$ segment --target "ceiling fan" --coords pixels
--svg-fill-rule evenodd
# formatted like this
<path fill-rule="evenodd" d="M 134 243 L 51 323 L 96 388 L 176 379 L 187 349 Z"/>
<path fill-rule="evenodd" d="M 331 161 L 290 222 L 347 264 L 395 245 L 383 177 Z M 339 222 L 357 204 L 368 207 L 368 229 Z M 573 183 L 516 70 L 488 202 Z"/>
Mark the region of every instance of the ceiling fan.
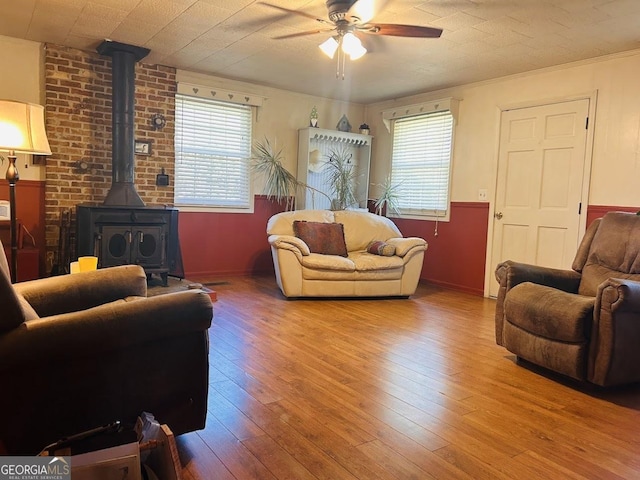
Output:
<path fill-rule="evenodd" d="M 322 24 L 321 28 L 273 37 L 275 39 L 285 39 L 315 34 L 335 32 L 332 36 L 320 45 L 323 52 L 332 59 L 338 51 L 338 70 L 336 76 L 340 75 L 340 65 L 342 56 L 342 75 L 344 79 L 344 62 L 347 55 L 353 60 L 360 58 L 367 52 L 358 35 L 362 34 L 381 35 L 400 37 L 437 38 L 441 36 L 442 29 L 423 26 L 398 24 L 374 23 L 370 21 L 386 6 L 387 0 L 326 0 L 329 20 L 323 19 L 299 10 L 294 10 L 264 2 L 260 3 L 271 8 L 279 10 L 285 13 L 302 16 L 313 19 Z"/>

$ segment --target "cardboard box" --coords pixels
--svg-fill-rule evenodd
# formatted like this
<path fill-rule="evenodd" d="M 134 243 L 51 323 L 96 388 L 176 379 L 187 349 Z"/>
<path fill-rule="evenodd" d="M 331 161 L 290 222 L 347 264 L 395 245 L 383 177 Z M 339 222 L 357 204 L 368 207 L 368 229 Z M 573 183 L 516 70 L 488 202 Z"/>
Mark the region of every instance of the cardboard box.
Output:
<path fill-rule="evenodd" d="M 182 469 L 174 436 L 170 429 L 167 425 L 163 424 L 158 433 L 156 440 L 140 446 L 142 450 L 150 449 L 150 454 L 145 464 L 149 466 L 160 480 L 182 480 Z"/>
<path fill-rule="evenodd" d="M 71 458 L 71 478 L 74 480 L 141 480 L 140 455 L 139 444 L 135 442 L 73 456 Z"/>
<path fill-rule="evenodd" d="M 73 480 L 142 480 L 141 469 L 147 470 L 148 478 L 164 480 L 182 480 L 182 469 L 174 436 L 168 425 L 161 425 L 154 438 L 143 443 L 133 441 L 137 436 L 135 430 L 118 431 L 119 422 L 77 435 L 78 440 L 69 445 L 65 444 L 42 452 L 43 456 L 70 456 L 71 474 Z M 148 474 L 149 468 L 155 476 Z M 126 443 L 122 443 L 123 438 Z"/>

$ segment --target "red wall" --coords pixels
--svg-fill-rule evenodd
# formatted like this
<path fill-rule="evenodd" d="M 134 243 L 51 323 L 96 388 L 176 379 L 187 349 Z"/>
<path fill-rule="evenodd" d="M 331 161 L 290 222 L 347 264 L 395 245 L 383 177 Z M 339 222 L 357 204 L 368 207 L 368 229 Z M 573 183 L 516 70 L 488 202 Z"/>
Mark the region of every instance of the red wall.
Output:
<path fill-rule="evenodd" d="M 263 196 L 255 196 L 254 214 L 237 213 L 180 212 L 179 217 L 179 231 L 181 251 L 186 278 L 219 277 L 234 275 L 247 275 L 274 272 L 266 231 L 267 220 L 273 215 L 284 210 L 282 206 L 268 200 Z"/>
<path fill-rule="evenodd" d="M 640 211 L 640 207 L 629 207 L 609 206 L 589 205 L 587 211 L 587 226 L 591 224 L 593 220 L 601 217 L 608 212 L 613 211 L 629 212 L 634 213 Z"/>
<path fill-rule="evenodd" d="M 186 277 L 217 277 L 274 273 L 266 232 L 266 223 L 271 216 L 283 210 L 282 206 L 268 200 L 263 196 L 256 196 L 253 214 L 183 212 L 179 214 L 179 230 L 183 262 Z M 489 205 L 483 202 L 452 202 L 450 222 L 438 222 L 438 236 L 434 236 L 435 222 L 429 221 L 402 219 L 393 219 L 405 236 L 419 236 L 426 239 L 429 245 L 422 270 L 421 279 L 427 282 L 475 294 L 484 295 L 485 257 L 487 245 Z M 40 251 L 40 276 L 46 276 L 44 253 L 44 182 L 21 180 L 16 186 L 17 210 L 18 216 L 34 238 Z M 637 212 L 640 207 L 628 207 L 589 205 L 587 212 L 587 225 L 609 211 Z M 0 199 L 9 199 L 8 183 L 0 179 Z M 25 237 L 25 246 L 30 246 L 30 239 Z"/>
<path fill-rule="evenodd" d="M 254 214 L 244 214 L 182 212 L 179 216 L 179 230 L 182 256 L 186 277 L 199 278 L 273 273 L 273 266 L 266 233 L 266 223 L 273 214 L 282 211 L 282 207 L 261 196 L 256 198 Z M 430 221 L 393 219 L 405 236 L 419 236 L 425 238 L 429 245 L 426 254 L 421 278 L 428 282 L 483 296 L 484 286 L 485 255 L 487 244 L 488 204 L 455 202 L 451 206 L 450 222 L 438 222 L 438 237 L 434 236 L 435 222 Z"/>
<path fill-rule="evenodd" d="M 44 206 L 45 190 L 45 183 L 41 181 L 27 180 L 19 180 L 16 185 L 16 216 L 29 233 L 35 239 L 35 246 L 38 250 L 38 269 L 40 277 L 45 275 L 45 233 L 44 229 L 45 223 L 45 210 Z M 5 200 L 9 200 L 9 183 L 5 180 L 0 180 L 0 199 Z M 33 240 L 24 232 L 24 236 L 23 247 L 33 247 Z M 20 274 L 21 270 L 19 264 L 18 269 L 19 275 L 17 277 L 26 278 Z M 27 276 L 32 279 L 32 274 Z M 8 242 L 5 246 L 9 246 Z"/>
<path fill-rule="evenodd" d="M 404 236 L 416 236 L 424 238 L 428 244 L 422 271 L 421 279 L 431 283 L 479 295 L 484 295 L 485 257 L 487 246 L 489 203 L 484 202 L 452 202 L 450 222 L 438 222 L 437 229 L 439 235 L 435 236 L 436 223 L 432 221 L 401 219 L 393 219 Z"/>

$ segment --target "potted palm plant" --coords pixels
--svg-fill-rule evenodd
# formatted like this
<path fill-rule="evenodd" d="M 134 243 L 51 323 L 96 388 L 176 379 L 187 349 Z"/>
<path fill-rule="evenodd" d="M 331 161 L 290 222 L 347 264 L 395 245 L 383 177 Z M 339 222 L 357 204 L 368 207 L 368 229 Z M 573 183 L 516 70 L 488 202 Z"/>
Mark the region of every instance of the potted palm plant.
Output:
<path fill-rule="evenodd" d="M 263 142 L 256 142 L 253 148 L 253 153 L 251 167 L 253 171 L 261 175 L 265 178 L 264 194 L 270 199 L 285 205 L 285 210 L 288 211 L 293 209 L 295 197 L 299 184 L 295 176 L 285 168 L 282 162 L 282 150 L 275 150 L 267 138 Z"/>
<path fill-rule="evenodd" d="M 297 180 L 295 176 L 285 168 L 282 162 L 282 150 L 276 150 L 271 143 L 266 137 L 263 142 L 256 142 L 253 148 L 251 166 L 252 170 L 265 178 L 264 193 L 268 199 L 284 205 L 286 211 L 293 210 L 295 205 L 295 198 L 299 189 L 307 189 L 311 190 L 313 194 L 320 193 L 328 197 L 326 194 Z"/>
<path fill-rule="evenodd" d="M 374 207 L 377 214 L 382 215 L 388 212 L 392 212 L 398 215 L 400 214 L 399 207 L 399 192 L 398 192 L 400 184 L 393 184 L 392 182 L 391 175 L 389 175 L 382 184 L 372 184 L 375 186 L 379 187 L 380 194 L 374 202 Z"/>
<path fill-rule="evenodd" d="M 336 150 L 332 150 L 327 161 L 325 162 L 328 173 L 328 177 L 327 182 L 331 190 L 332 197 L 331 202 L 331 208 L 334 210 L 343 210 L 358 204 L 355 195 L 355 191 L 357 184 L 357 174 L 355 170 L 355 166 L 352 159 L 353 155 L 347 148 Z"/>

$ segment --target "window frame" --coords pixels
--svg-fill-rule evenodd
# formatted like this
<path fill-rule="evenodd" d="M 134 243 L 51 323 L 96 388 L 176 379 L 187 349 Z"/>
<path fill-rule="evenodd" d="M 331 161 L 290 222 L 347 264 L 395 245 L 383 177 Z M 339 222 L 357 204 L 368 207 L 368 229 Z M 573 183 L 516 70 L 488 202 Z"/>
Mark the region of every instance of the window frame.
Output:
<path fill-rule="evenodd" d="M 390 121 L 391 144 L 390 167 L 390 176 L 394 185 L 398 183 L 393 179 L 394 163 L 394 147 L 396 143 L 396 123 L 399 121 L 406 121 L 418 117 L 422 117 L 436 115 L 448 114 L 451 120 L 450 147 L 448 157 L 448 163 L 446 187 L 446 210 L 430 209 L 421 210 L 417 209 L 410 209 L 399 207 L 399 214 L 394 212 L 387 212 L 387 216 L 399 218 L 448 222 L 450 220 L 451 202 L 451 191 L 455 142 L 456 113 L 451 108 L 425 112 L 421 111 L 425 108 L 420 108 L 420 112 L 405 115 L 394 118 Z M 402 187 L 400 183 L 398 190 L 399 195 L 402 196 Z M 411 110 L 407 108 L 407 113 Z"/>
<path fill-rule="evenodd" d="M 240 104 L 236 102 L 228 102 L 223 100 L 204 98 L 198 95 L 190 95 L 186 93 L 177 92 L 175 98 L 176 106 L 174 142 L 175 158 L 174 205 L 179 211 L 194 212 L 246 213 L 254 213 L 254 192 L 253 177 L 250 166 L 254 127 L 253 122 L 253 106 L 246 104 Z M 246 153 L 247 151 L 246 164 L 246 174 L 247 190 L 246 205 L 220 204 L 191 203 L 189 202 L 181 203 L 178 199 L 176 192 L 178 186 L 179 166 L 178 168 L 179 156 L 179 143 L 178 136 L 181 134 L 179 125 L 178 102 L 182 102 L 184 98 L 189 99 L 203 104 L 210 103 L 214 105 L 218 104 L 224 107 L 244 109 L 249 118 L 248 121 L 249 130 L 247 133 Z"/>

